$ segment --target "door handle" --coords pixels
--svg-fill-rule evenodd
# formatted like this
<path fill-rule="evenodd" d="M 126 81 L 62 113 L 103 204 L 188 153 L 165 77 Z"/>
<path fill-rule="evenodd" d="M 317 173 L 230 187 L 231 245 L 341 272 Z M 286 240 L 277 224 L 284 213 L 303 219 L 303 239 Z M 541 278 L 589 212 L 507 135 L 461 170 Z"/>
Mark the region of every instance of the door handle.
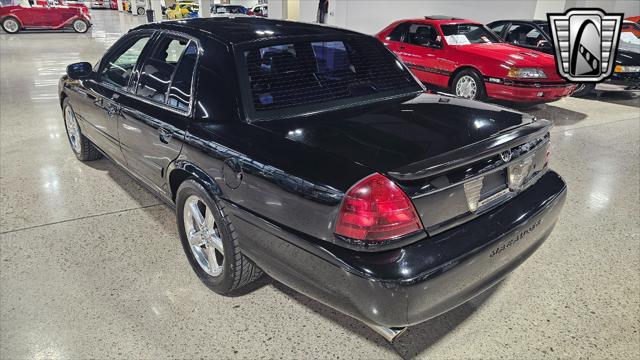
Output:
<path fill-rule="evenodd" d="M 399 48 L 400 50 L 404 50 L 407 48 L 404 46 L 400 46 Z"/>
<path fill-rule="evenodd" d="M 173 135 L 173 132 L 166 128 L 161 127 L 161 128 L 158 129 L 159 135 L 159 140 L 163 143 L 168 144 Z"/>
<path fill-rule="evenodd" d="M 110 104 L 105 107 L 107 113 L 109 117 L 113 117 L 116 115 L 117 111 L 117 107 L 113 105 Z"/>

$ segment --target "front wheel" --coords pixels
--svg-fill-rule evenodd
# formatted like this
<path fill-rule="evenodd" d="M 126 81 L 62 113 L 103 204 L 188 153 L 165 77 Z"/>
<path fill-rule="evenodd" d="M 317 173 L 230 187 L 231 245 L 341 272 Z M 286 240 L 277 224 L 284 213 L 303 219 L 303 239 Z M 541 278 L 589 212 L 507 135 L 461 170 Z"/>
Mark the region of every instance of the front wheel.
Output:
<path fill-rule="evenodd" d="M 451 89 L 452 93 L 459 97 L 472 100 L 484 100 L 486 97 L 486 93 L 483 80 L 480 75 L 474 70 L 464 70 L 458 73 L 452 82 Z"/>
<path fill-rule="evenodd" d="M 74 111 L 69 102 L 68 98 L 63 101 L 63 113 L 66 131 L 67 133 L 69 142 L 72 149 L 77 158 L 82 161 L 89 161 L 98 159 L 102 157 L 102 155 L 89 139 L 86 138 L 82 133 L 77 121 Z"/>
<path fill-rule="evenodd" d="M 191 180 L 185 180 L 179 187 L 176 200 L 176 215 L 179 233 L 184 250 L 191 266 L 202 282 L 215 292 L 222 295 L 227 295 L 257 279 L 262 275 L 262 271 L 240 252 L 237 235 L 233 225 L 225 212 L 224 203 L 215 200 L 198 182 Z"/>
<path fill-rule="evenodd" d="M 3 30 L 8 33 L 13 34 L 17 33 L 20 29 L 20 25 L 18 21 L 14 18 L 10 17 L 3 19 L 1 26 L 2 25 Z"/>
<path fill-rule="evenodd" d="M 86 33 L 89 27 L 88 23 L 86 21 L 79 19 L 78 19 L 73 22 L 72 26 L 75 32 L 76 31 L 78 33 Z"/>
<path fill-rule="evenodd" d="M 145 15 L 145 9 L 141 7 L 140 7 L 138 8 L 137 9 L 137 14 L 140 15 Z"/>

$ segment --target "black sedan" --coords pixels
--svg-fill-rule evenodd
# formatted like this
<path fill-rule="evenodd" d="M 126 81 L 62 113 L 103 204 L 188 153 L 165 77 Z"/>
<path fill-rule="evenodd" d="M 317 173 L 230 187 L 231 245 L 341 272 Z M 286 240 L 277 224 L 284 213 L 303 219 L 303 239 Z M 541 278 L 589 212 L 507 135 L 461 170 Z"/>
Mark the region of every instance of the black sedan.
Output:
<path fill-rule="evenodd" d="M 447 96 L 426 94 L 411 72 L 375 38 L 344 30 L 299 23 L 247 17 L 198 19 L 142 25 L 122 37 L 94 67 L 88 63 L 71 64 L 59 85 L 60 102 L 72 151 L 83 162 L 105 155 L 175 208 L 178 228 L 186 255 L 197 276 L 216 293 L 229 294 L 260 277 L 262 272 L 311 297 L 363 321 L 390 340 L 408 326 L 425 321 L 459 305 L 497 283 L 529 257 L 543 243 L 553 229 L 567 194 L 564 180 L 548 168 L 550 122 L 504 108 Z"/>
<path fill-rule="evenodd" d="M 600 84 L 580 84 L 572 96 L 583 97 L 596 90 L 609 91 L 640 91 L 640 49 L 637 38 L 632 31 L 634 25 L 637 30 L 639 25 L 625 21 L 626 31 L 623 27 L 623 33 L 618 46 L 613 75 Z M 514 45 L 551 54 L 555 53 L 550 34 L 548 22 L 541 20 L 500 20 L 487 24 L 489 28 L 501 37 L 504 41 Z M 633 43 L 625 41 L 631 36 Z"/>

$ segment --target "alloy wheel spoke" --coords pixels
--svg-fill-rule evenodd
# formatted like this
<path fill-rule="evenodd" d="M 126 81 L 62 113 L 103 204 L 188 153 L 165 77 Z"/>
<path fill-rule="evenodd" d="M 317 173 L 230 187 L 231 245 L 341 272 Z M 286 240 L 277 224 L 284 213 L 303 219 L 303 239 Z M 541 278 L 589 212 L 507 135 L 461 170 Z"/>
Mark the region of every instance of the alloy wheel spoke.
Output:
<path fill-rule="evenodd" d="M 205 215 L 204 222 L 205 227 L 210 230 L 213 230 L 216 225 L 215 224 L 215 220 L 211 211 L 208 206 L 205 211 Z"/>
<path fill-rule="evenodd" d="M 194 222 L 194 225 L 198 231 L 201 231 L 205 226 L 205 220 L 201 213 L 197 203 L 196 201 L 195 201 L 190 204 L 189 203 L 191 215 Z"/>
<path fill-rule="evenodd" d="M 212 233 L 211 234 L 209 238 L 209 242 L 212 247 L 216 249 L 221 253 L 223 254 L 223 244 L 222 239 L 218 236 Z"/>
<path fill-rule="evenodd" d="M 210 273 L 214 273 L 220 268 L 221 264 L 218 264 L 217 259 L 214 248 L 208 245 L 205 249 L 209 267 Z"/>

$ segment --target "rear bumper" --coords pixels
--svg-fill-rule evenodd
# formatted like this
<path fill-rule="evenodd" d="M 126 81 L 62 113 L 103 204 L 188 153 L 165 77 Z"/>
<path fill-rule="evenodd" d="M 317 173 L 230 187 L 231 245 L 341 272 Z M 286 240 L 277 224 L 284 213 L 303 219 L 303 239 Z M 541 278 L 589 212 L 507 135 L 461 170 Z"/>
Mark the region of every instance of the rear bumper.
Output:
<path fill-rule="evenodd" d="M 541 103 L 554 101 L 572 94 L 575 89 L 575 85 L 570 84 L 566 84 L 554 86 L 546 86 L 543 84 L 540 86 L 516 84 L 499 84 L 487 82 L 485 84 L 488 97 L 496 99 L 518 102 L 530 102 Z"/>
<path fill-rule="evenodd" d="M 230 204 L 234 224 L 239 234 L 241 250 L 268 274 L 288 286 L 364 322 L 387 327 L 405 327 L 425 321 L 462 304 L 498 282 L 522 263 L 544 242 L 555 225 L 566 196 L 566 185 L 560 176 L 550 171 L 517 197 L 469 222 L 437 235 L 400 248 L 382 252 L 364 253 L 346 249 L 320 240 L 306 238 L 301 234 L 276 226 Z"/>

